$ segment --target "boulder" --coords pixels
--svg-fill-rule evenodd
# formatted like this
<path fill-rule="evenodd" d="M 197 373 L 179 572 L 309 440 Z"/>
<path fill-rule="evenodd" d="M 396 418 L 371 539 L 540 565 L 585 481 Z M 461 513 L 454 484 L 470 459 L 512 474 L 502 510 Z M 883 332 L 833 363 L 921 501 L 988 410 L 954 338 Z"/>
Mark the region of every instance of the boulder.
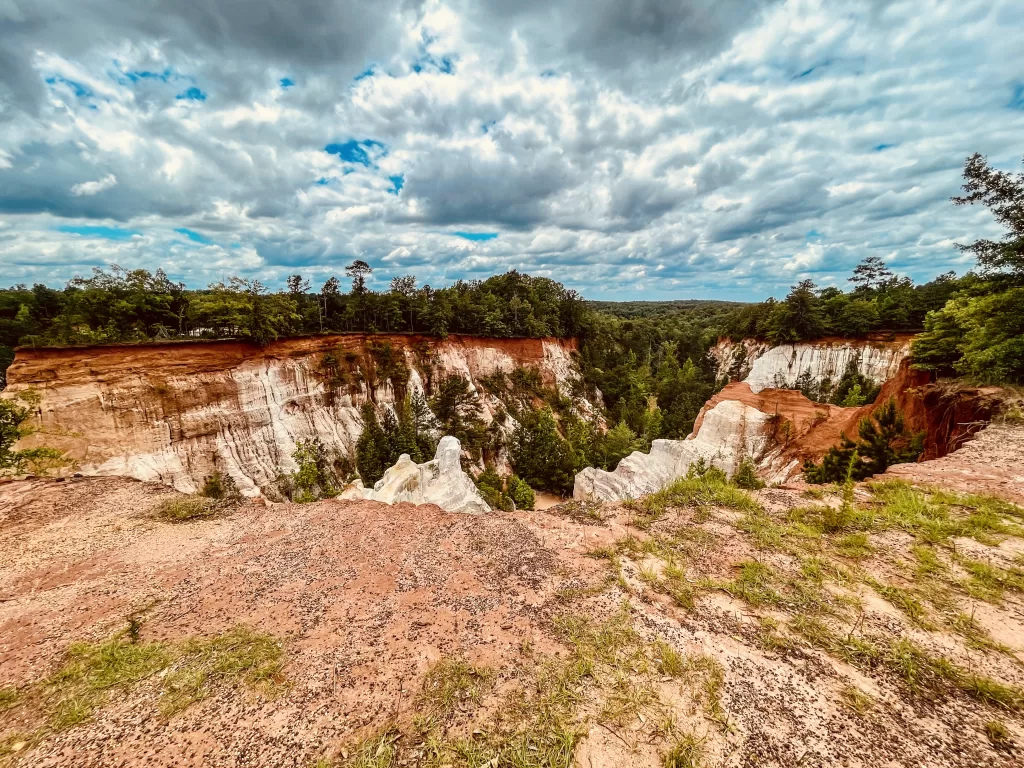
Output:
<path fill-rule="evenodd" d="M 472 479 L 461 468 L 461 445 L 457 438 L 446 435 L 439 443 L 433 460 L 418 465 L 412 461 L 408 454 L 402 454 L 397 461 L 371 489 L 367 489 L 358 481 L 347 486 L 339 497 L 343 499 L 368 499 L 390 504 L 401 502 L 416 504 L 434 504 L 447 511 L 470 514 L 479 514 L 492 511 L 480 495 Z"/>

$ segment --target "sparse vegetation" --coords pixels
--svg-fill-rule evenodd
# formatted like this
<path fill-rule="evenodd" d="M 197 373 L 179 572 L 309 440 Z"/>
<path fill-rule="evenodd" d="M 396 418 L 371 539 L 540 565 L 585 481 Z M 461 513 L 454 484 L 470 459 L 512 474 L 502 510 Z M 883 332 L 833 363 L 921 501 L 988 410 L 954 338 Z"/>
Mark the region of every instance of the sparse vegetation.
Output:
<path fill-rule="evenodd" d="M 211 518 L 215 516 L 221 511 L 221 507 L 212 499 L 204 497 L 176 497 L 162 501 L 155 511 L 156 517 L 167 522 L 180 523 Z"/>

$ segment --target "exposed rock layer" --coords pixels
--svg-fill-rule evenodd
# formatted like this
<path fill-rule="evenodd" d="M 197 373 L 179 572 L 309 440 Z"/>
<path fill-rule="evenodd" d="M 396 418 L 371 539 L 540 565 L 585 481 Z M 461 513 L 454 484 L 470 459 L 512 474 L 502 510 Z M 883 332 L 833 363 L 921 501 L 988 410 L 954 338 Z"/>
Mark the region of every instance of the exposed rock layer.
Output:
<path fill-rule="evenodd" d="M 764 389 L 792 389 L 797 387 L 801 376 L 810 384 L 819 386 L 826 381 L 837 383 L 852 362 L 860 374 L 878 384 L 895 377 L 901 363 L 909 354 L 912 335 L 902 334 L 889 339 L 856 340 L 833 338 L 773 346 L 765 342 L 749 339 L 737 343 L 723 339 L 710 351 L 717 361 L 719 378 L 744 380 L 755 394 Z"/>
<path fill-rule="evenodd" d="M 366 489 L 359 480 L 347 487 L 341 495 L 341 499 L 365 499 L 391 504 L 405 502 L 416 504 L 434 504 L 446 511 L 471 514 L 479 514 L 492 511 L 480 495 L 472 479 L 461 469 L 461 446 L 457 438 L 446 435 L 439 443 L 433 460 L 418 465 L 412 461 L 408 454 L 402 454 L 396 464 L 387 470 L 382 478 L 370 489 Z"/>
<path fill-rule="evenodd" d="M 351 455 L 362 428 L 358 409 L 368 401 L 385 408 L 408 391 L 422 391 L 433 378 L 459 374 L 476 388 L 481 378 L 521 366 L 538 370 L 545 385 L 567 390 L 576 374 L 574 339 L 492 339 L 452 336 L 444 340 L 422 336 L 353 334 L 282 340 L 262 348 L 241 342 L 198 342 L 63 349 L 20 349 L 8 373 L 8 396 L 32 390 L 41 397 L 34 425 L 42 430 L 34 440 L 68 451 L 84 474 L 127 476 L 166 483 L 191 493 L 215 470 L 231 476 L 246 495 L 255 495 L 273 486 L 280 472 L 295 469 L 291 456 L 297 440 L 315 436 L 340 453 Z M 480 393 L 486 421 L 500 403 L 491 396 Z"/>

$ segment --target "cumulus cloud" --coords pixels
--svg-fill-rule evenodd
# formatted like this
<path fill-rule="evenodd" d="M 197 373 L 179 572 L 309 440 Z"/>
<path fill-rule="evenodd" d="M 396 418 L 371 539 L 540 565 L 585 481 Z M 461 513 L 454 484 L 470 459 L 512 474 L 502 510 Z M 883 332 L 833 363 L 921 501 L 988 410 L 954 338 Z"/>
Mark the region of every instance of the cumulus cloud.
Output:
<path fill-rule="evenodd" d="M 1019 48 L 1024 22 L 1013 0 L 921 0 L 830 2 L 823 0 L 525 0 L 519 3 L 459 0 L 301 0 L 287 5 L 269 0 L 140 0 L 134 3 L 0 0 L 0 282 L 59 282 L 103 264 L 156 268 L 197 286 L 236 272 L 275 283 L 296 270 L 318 282 L 358 257 L 374 264 L 379 288 L 395 274 L 414 272 L 422 284 L 480 277 L 513 267 L 563 281 L 595 298 L 641 296 L 763 298 L 804 277 L 843 284 L 849 268 L 874 254 L 918 280 L 971 266 L 953 243 L 997 233 L 984 211 L 952 207 L 964 156 L 979 150 L 1001 167 L 1015 167 L 1024 153 L 1024 55 Z"/>
<path fill-rule="evenodd" d="M 100 180 L 94 181 L 83 182 L 76 184 L 71 187 L 71 193 L 75 196 L 89 196 L 98 194 L 117 185 L 117 177 L 113 174 L 109 174 Z"/>

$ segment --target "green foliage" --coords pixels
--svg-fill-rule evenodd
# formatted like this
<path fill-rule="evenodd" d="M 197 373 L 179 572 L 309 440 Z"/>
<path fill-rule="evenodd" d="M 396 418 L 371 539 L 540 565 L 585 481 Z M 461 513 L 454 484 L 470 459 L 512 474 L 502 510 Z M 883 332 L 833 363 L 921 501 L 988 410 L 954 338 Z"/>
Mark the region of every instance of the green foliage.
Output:
<path fill-rule="evenodd" d="M 880 473 L 893 464 L 915 461 L 922 453 L 923 434 L 911 434 L 906 428 L 902 414 L 897 407 L 894 400 L 890 399 L 870 415 L 863 418 L 858 425 L 859 440 L 853 441 L 842 435 L 840 445 L 830 448 L 820 463 L 806 462 L 803 469 L 805 480 L 811 483 L 845 482 L 849 478 L 859 480 Z"/>
<path fill-rule="evenodd" d="M 402 454 L 408 454 L 414 463 L 423 463 L 433 456 L 436 446 L 429 434 L 433 418 L 422 396 L 417 393 L 407 395 L 394 411 L 385 408 L 382 418 L 378 420 L 375 408 L 371 403 L 364 403 L 360 413 L 363 423 L 363 430 L 356 444 L 356 467 L 361 478 L 366 485 L 371 486 L 383 476 L 387 469 L 394 465 Z"/>
<path fill-rule="evenodd" d="M 513 511 L 513 500 L 510 495 L 506 493 L 505 484 L 492 465 L 488 465 L 475 481 L 477 488 L 483 498 L 492 509 L 499 509 L 503 511 Z"/>
<path fill-rule="evenodd" d="M 326 448 L 317 436 L 297 441 L 292 457 L 298 466 L 297 470 L 290 475 L 291 496 L 293 501 L 306 503 L 334 496 L 338 491 L 331 461 Z"/>
<path fill-rule="evenodd" d="M 528 510 L 533 510 L 535 505 L 535 495 L 533 490 L 527 482 L 513 474 L 508 481 L 507 492 L 515 504 L 517 509 Z"/>
<path fill-rule="evenodd" d="M 204 479 L 203 487 L 200 493 L 205 497 L 217 500 L 234 500 L 240 498 L 240 493 L 234 479 L 229 475 L 223 474 L 219 471 L 214 471 L 214 473 Z"/>
<path fill-rule="evenodd" d="M 47 471 L 67 464 L 62 451 L 44 446 L 15 450 L 13 446 L 20 439 L 35 432 L 26 425 L 32 411 L 26 406 L 7 398 L 1 398 L 0 403 L 0 470 L 16 473 L 29 472 L 33 474 L 43 474 Z"/>
<path fill-rule="evenodd" d="M 467 379 L 457 375 L 451 375 L 434 382 L 432 393 L 428 403 L 439 424 L 442 434 L 455 436 L 461 443 L 463 450 L 479 455 L 487 443 L 487 430 L 482 418 L 481 406 Z"/>
<path fill-rule="evenodd" d="M 736 470 L 732 480 L 733 484 L 742 489 L 749 490 L 758 490 L 765 487 L 765 482 L 757 475 L 756 466 L 753 461 L 749 456 L 744 456 Z"/>
<path fill-rule="evenodd" d="M 583 458 L 573 445 L 561 437 L 551 408 L 542 409 L 523 413 L 517 427 L 513 430 L 508 447 L 510 460 L 517 475 L 534 488 L 541 488 L 562 494 L 571 493 L 576 473 L 584 467 Z"/>

